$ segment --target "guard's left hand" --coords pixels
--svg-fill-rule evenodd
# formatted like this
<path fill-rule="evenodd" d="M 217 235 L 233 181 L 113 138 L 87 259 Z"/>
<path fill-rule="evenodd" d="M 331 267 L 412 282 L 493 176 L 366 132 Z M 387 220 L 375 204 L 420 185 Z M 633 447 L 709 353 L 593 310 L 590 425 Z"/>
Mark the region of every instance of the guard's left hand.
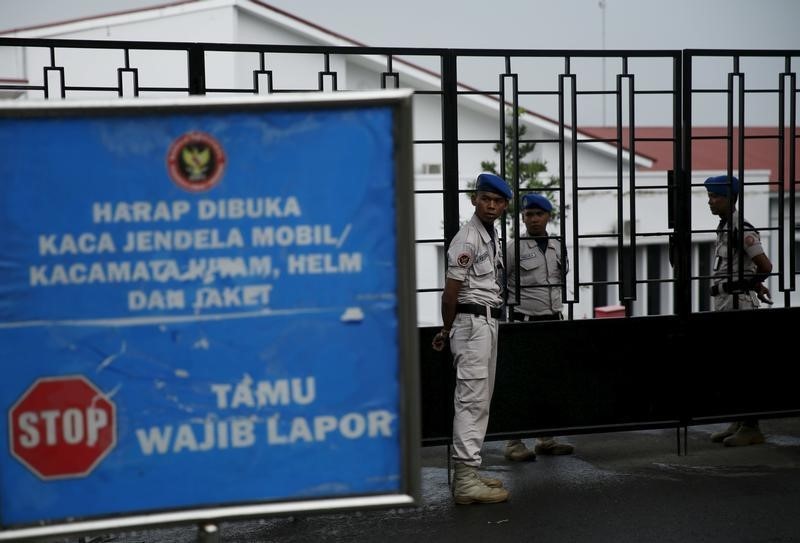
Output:
<path fill-rule="evenodd" d="M 769 305 L 774 304 L 771 298 L 769 289 L 761 283 L 758 283 L 756 287 L 757 296 L 759 300 Z"/>

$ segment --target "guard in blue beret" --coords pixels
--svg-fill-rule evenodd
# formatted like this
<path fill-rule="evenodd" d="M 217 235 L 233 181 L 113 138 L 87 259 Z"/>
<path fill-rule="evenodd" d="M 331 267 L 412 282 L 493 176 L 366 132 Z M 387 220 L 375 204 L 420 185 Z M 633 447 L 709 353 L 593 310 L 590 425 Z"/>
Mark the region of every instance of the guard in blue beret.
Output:
<path fill-rule="evenodd" d="M 704 182 L 708 195 L 708 202 L 711 213 L 719 217 L 720 221 L 717 227 L 711 283 L 712 310 L 717 311 L 727 311 L 737 309 L 756 309 L 760 301 L 768 304 L 772 303 L 769 290 L 763 283 L 771 273 L 772 265 L 762 246 L 759 233 L 748 221 L 742 219 L 743 233 L 739 232 L 739 214 L 735 204 L 740 191 L 740 181 L 734 176 L 721 175 L 710 177 Z M 764 436 L 760 430 L 758 420 L 753 417 L 731 423 L 726 429 L 711 434 L 711 442 L 721 442 L 726 446 L 743 446 L 764 443 Z M 739 257 L 743 250 L 743 276 L 739 275 Z"/>
<path fill-rule="evenodd" d="M 523 209 L 541 209 L 547 213 L 551 213 L 553 207 L 551 202 L 545 197 L 541 195 L 533 193 L 529 193 L 524 196 L 522 200 L 522 205 Z"/>
<path fill-rule="evenodd" d="M 511 200 L 513 193 L 507 183 L 500 177 L 491 173 L 484 172 L 477 176 L 476 185 L 476 190 L 494 193 L 503 196 L 508 200 Z"/>
<path fill-rule="evenodd" d="M 482 462 L 481 451 L 489 421 L 489 411 L 495 379 L 499 325 L 503 302 L 503 258 L 499 237 L 494 225 L 496 220 L 502 217 L 514 193 L 501 177 L 491 173 L 482 173 L 477 176 L 471 200 L 475 211 L 470 221 L 462 226 L 451 242 L 447 254 L 448 263 L 441 305 L 443 328 L 433 337 L 432 348 L 440 352 L 449 340 L 456 374 L 454 408 L 452 457 L 454 461 L 453 495 L 456 504 L 493 503 L 507 501 L 509 495 L 500 480 L 481 476 L 478 471 Z"/>
<path fill-rule="evenodd" d="M 562 300 L 562 286 L 565 282 L 569 266 L 566 252 L 562 251 L 562 241 L 550 237 L 547 230 L 553 207 L 552 203 L 545 196 L 535 193 L 527 193 L 521 200 L 522 218 L 527 230 L 525 239 L 521 238 L 519 244 L 519 280 L 522 287 L 519 294 L 519 304 L 513 307 L 509 318 L 514 321 L 528 322 L 561 320 L 563 307 Z M 507 441 L 505 449 L 505 458 L 512 461 L 533 461 L 537 454 L 546 455 L 558 455 L 571 454 L 574 450 L 573 446 L 549 436 L 536 438 L 533 450 L 527 448 L 523 441 L 518 439 Z M 516 249 L 513 243 L 509 243 L 507 260 L 509 268 L 508 279 L 509 294 L 508 299 L 510 304 L 516 304 L 517 288 L 517 268 Z"/>
<path fill-rule="evenodd" d="M 733 176 L 729 178 L 727 175 L 711 176 L 704 181 L 707 192 L 727 197 L 731 192 L 735 200 L 739 192 L 739 181 L 737 177 Z"/>

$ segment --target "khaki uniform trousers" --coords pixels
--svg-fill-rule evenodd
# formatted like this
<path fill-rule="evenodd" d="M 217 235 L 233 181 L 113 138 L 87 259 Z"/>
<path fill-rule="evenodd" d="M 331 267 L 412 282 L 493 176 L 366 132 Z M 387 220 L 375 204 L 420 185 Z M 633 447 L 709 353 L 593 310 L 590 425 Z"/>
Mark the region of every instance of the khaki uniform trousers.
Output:
<path fill-rule="evenodd" d="M 451 330 L 450 343 L 456 375 L 456 387 L 454 397 L 455 414 L 453 424 L 453 461 L 476 467 L 481 466 L 481 450 L 488 425 L 490 404 L 494 386 L 497 355 L 498 331 L 498 319 L 461 313 L 456 316 Z"/>

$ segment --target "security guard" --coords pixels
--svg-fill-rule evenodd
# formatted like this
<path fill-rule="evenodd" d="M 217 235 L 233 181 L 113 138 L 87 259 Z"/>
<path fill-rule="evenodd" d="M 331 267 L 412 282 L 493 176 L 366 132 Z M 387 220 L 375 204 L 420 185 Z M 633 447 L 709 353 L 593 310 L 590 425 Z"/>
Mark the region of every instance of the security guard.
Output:
<path fill-rule="evenodd" d="M 512 320 L 523 321 L 562 320 L 562 306 L 561 287 L 569 267 L 566 254 L 562 255 L 560 242 L 549 237 L 546 228 L 551 216 L 553 204 L 545 197 L 538 194 L 526 194 L 522 199 L 522 214 L 529 239 L 520 240 L 520 277 L 522 288 L 520 294 L 520 305 L 515 307 L 511 315 Z M 514 269 L 510 267 L 508 281 L 510 302 L 516 300 L 516 274 Z M 511 243 L 508 250 L 509 267 L 515 264 L 515 247 Z"/>
<path fill-rule="evenodd" d="M 734 309 L 734 294 L 736 294 L 739 309 L 751 309 L 759 306 L 759 300 L 771 304 L 768 290 L 762 283 L 769 275 L 772 269 L 772 264 L 763 249 L 758 231 L 748 221 L 743 221 L 744 229 L 743 244 L 739 242 L 738 230 L 739 226 L 739 213 L 735 206 L 739 191 L 739 180 L 732 176 L 729 182 L 727 174 L 708 178 L 704 183 L 708 193 L 710 213 L 720 217 L 715 245 L 712 282 L 711 291 L 714 311 L 724 311 Z M 743 277 L 737 278 L 740 247 L 744 248 Z M 729 282 L 729 268 L 735 280 Z M 729 230 L 733 232 L 733 237 L 729 242 Z M 729 229 L 728 224 L 729 217 L 732 225 Z M 729 262 L 729 245 L 731 249 Z"/>
<path fill-rule="evenodd" d="M 469 222 L 462 227 L 452 240 L 448 252 L 448 265 L 441 309 L 444 326 L 433 339 L 432 347 L 440 352 L 449 339 L 456 374 L 456 385 L 454 397 L 453 454 L 455 469 L 453 493 L 456 504 L 495 503 L 507 500 L 508 494 L 499 480 L 481 477 L 477 471 L 481 464 L 481 451 L 488 423 L 490 403 L 494 386 L 498 339 L 498 321 L 503 301 L 502 293 L 503 263 L 500 241 L 493 223 L 503 215 L 513 194 L 506 182 L 499 176 L 489 173 L 481 173 L 476 179 L 476 190 L 471 199 L 475 212 Z"/>
<path fill-rule="evenodd" d="M 726 311 L 736 309 L 752 309 L 759 306 L 759 300 L 771 305 L 770 292 L 762 282 L 768 278 L 773 266 L 763 249 L 758 231 L 748 221 L 743 221 L 743 240 L 739 232 L 739 214 L 735 206 L 739 191 L 739 179 L 733 176 L 721 175 L 707 178 L 704 184 L 707 190 L 709 206 L 711 213 L 720 217 L 716 235 L 711 291 L 713 311 Z M 765 439 L 755 418 L 731 423 L 727 429 L 711 434 L 712 442 L 723 442 L 725 446 L 742 446 L 763 443 Z M 739 277 L 739 257 L 742 247 L 744 251 L 743 260 L 743 275 Z M 732 279 L 729 278 L 730 269 Z"/>
<path fill-rule="evenodd" d="M 569 270 L 567 255 L 562 253 L 561 243 L 557 240 L 550 238 L 547 229 L 553 206 L 547 198 L 539 194 L 529 193 L 522 198 L 522 215 L 529 239 L 520 239 L 519 273 L 521 288 L 519 305 L 511 310 L 511 321 L 525 321 L 562 320 L 562 285 Z M 536 454 L 549 455 L 571 454 L 574 450 L 572 445 L 560 442 L 551 437 L 542 437 L 537 439 L 533 452 L 529 450 L 521 440 L 513 440 L 506 442 L 505 457 L 513 461 L 529 461 L 535 459 Z M 509 266 L 508 283 L 509 292 L 508 301 L 513 304 L 516 300 L 516 251 L 513 244 L 509 244 L 507 261 Z"/>

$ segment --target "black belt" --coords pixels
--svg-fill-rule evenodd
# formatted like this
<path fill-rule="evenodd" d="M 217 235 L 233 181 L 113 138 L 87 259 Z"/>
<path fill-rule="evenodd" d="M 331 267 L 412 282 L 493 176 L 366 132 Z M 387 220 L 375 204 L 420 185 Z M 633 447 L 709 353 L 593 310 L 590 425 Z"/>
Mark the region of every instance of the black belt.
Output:
<path fill-rule="evenodd" d="M 511 314 L 511 319 L 514 321 L 523 321 L 527 322 L 532 321 L 550 321 L 563 320 L 563 317 L 561 313 L 556 313 L 548 315 L 529 315 L 521 313 L 522 312 L 512 311 Z"/>
<path fill-rule="evenodd" d="M 745 293 L 749 291 L 754 291 L 753 282 L 749 280 L 738 280 L 740 281 L 725 282 L 713 285 L 710 288 L 710 292 L 712 296 L 717 296 L 726 294 L 741 293 Z"/>
<path fill-rule="evenodd" d="M 466 313 L 478 316 L 490 316 L 495 319 L 501 318 L 501 308 L 495 308 L 479 304 L 465 303 L 458 303 L 456 307 L 458 313 Z"/>

